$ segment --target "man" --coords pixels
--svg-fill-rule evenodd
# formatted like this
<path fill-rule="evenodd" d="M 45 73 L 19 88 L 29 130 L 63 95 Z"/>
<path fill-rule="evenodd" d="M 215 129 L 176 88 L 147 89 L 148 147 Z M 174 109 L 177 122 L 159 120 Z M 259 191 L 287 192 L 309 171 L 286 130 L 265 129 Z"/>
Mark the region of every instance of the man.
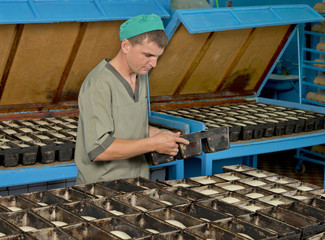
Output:
<path fill-rule="evenodd" d="M 88 75 L 81 87 L 78 100 L 79 108 L 79 119 L 75 157 L 75 161 L 78 168 L 77 184 L 88 183 L 141 176 L 149 178 L 149 166 L 143 154 L 154 151 L 163 154 L 176 155 L 178 151 L 178 143 L 188 144 L 187 140 L 179 137 L 180 133 L 173 133 L 169 131 L 163 131 L 148 125 L 147 85 L 145 76 L 151 68 L 156 66 L 158 58 L 163 53 L 168 41 L 161 18 L 156 15 L 140 15 L 130 19 L 122 24 L 120 28 L 120 35 L 121 47 L 117 55 L 111 60 L 102 60 Z"/>

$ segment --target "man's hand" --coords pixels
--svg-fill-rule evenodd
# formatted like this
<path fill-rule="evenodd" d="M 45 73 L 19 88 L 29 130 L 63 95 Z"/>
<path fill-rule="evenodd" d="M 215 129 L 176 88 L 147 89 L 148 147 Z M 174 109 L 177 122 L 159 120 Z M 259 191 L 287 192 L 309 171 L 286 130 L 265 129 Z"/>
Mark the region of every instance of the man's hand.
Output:
<path fill-rule="evenodd" d="M 178 152 L 178 143 L 188 145 L 189 141 L 183 138 L 179 137 L 181 133 L 180 132 L 174 133 L 170 131 L 163 131 L 151 137 L 152 142 L 154 145 L 154 151 L 155 151 L 161 154 L 167 154 L 172 156 L 176 156 Z"/>

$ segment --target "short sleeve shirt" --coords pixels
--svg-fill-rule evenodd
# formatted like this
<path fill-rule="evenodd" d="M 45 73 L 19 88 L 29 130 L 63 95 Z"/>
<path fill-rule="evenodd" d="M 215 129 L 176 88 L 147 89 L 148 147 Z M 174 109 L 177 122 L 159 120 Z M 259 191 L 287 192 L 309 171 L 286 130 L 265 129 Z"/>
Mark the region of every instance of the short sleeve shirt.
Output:
<path fill-rule="evenodd" d="M 75 157 L 75 162 L 78 168 L 77 184 L 88 183 L 140 176 L 148 178 L 149 174 L 149 167 L 144 155 L 136 156 L 128 159 L 109 161 L 91 161 L 106 150 L 113 142 L 115 138 L 130 139 L 139 139 L 147 137 L 149 129 L 148 120 L 147 85 L 145 76 L 138 75 L 136 93 L 134 94 L 130 85 L 107 60 L 102 60 L 88 75 L 82 85 L 80 90 L 78 99 L 79 111 L 79 117 Z"/>

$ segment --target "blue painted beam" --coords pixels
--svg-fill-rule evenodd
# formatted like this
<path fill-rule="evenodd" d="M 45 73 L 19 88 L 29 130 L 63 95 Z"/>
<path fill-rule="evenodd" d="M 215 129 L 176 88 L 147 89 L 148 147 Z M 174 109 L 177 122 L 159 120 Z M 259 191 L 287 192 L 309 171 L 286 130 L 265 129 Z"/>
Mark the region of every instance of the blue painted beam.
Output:
<path fill-rule="evenodd" d="M 0 187 L 14 186 L 19 185 L 29 184 L 41 182 L 45 182 L 61 180 L 67 179 L 76 178 L 78 169 L 74 163 L 58 163 L 58 164 L 33 167 L 27 167 L 4 170 L 1 170 L 0 177 Z"/>

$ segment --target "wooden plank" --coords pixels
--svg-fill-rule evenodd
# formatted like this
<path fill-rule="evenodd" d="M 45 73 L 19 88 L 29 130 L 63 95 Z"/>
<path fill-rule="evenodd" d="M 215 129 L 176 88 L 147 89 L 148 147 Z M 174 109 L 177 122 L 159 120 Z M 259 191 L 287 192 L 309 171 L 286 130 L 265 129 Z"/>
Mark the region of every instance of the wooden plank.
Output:
<path fill-rule="evenodd" d="M 157 67 L 149 72 L 149 77 L 150 95 L 154 96 L 173 95 L 182 80 L 187 73 L 189 68 L 201 50 L 208 37 L 210 33 L 190 34 L 188 32 L 182 24 L 177 30 L 173 36 L 163 55 L 159 58 Z"/>
<path fill-rule="evenodd" d="M 8 25 L 0 25 L 0 71 L 0 79 L 2 79 L 2 78 L 6 64 L 7 63 L 11 48 L 12 47 L 15 36 L 16 29 L 16 25 L 12 24 Z"/>
<path fill-rule="evenodd" d="M 238 62 L 229 75 L 225 83 L 220 90 L 220 92 L 238 92 L 242 90 L 252 90 L 256 89 L 256 85 L 260 84 L 260 80 L 270 62 L 273 58 L 274 54 L 278 49 L 282 42 L 290 26 L 291 25 L 284 25 L 282 26 L 277 26 L 256 28 L 253 39 L 251 40 L 249 45 Z"/>
<path fill-rule="evenodd" d="M 86 31 L 84 35 L 78 51 L 68 76 L 60 98 L 61 101 L 73 100 L 77 99 L 80 87 L 83 81 L 89 72 L 101 61 L 105 58 L 112 58 L 118 51 L 120 47 L 119 32 L 119 28 L 123 21 L 111 21 L 109 22 L 89 22 Z"/>
<path fill-rule="evenodd" d="M 0 104 L 2 105 L 13 104 L 38 103 L 48 103 L 52 101 L 64 69 L 75 41 L 79 28 L 79 23 L 53 23 L 51 24 L 26 24 L 24 28 L 16 54 L 14 58 Z"/>
<path fill-rule="evenodd" d="M 210 46 L 210 47 L 191 76 L 182 90 L 180 94 L 191 94 L 210 93 L 214 93 L 215 89 L 221 84 L 224 77 L 227 73 L 228 67 L 232 64 L 238 53 L 249 36 L 251 29 L 239 29 L 241 30 L 227 31 L 215 32 L 213 43 Z"/>

